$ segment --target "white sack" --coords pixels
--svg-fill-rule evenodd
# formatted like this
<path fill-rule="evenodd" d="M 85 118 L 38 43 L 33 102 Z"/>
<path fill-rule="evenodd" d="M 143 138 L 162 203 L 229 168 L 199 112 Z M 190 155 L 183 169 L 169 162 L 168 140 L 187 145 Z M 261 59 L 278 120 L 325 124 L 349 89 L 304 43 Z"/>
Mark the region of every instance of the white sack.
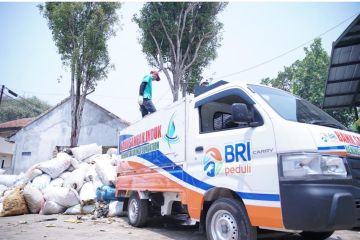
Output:
<path fill-rule="evenodd" d="M 87 173 L 86 174 L 85 180 L 86 179 L 88 179 L 88 181 L 92 181 L 95 193 L 97 188 L 103 186 L 103 184 L 97 173 L 95 169 L 95 166 L 91 166 Z"/>
<path fill-rule="evenodd" d="M 49 187 L 45 190 L 44 195 L 44 197 L 46 201 L 52 201 L 67 208 L 79 204 L 79 196 L 77 192 L 73 189 L 64 187 Z"/>
<path fill-rule="evenodd" d="M 55 187 L 62 187 L 64 183 L 64 179 L 63 179 L 59 177 L 60 178 L 57 178 L 51 181 L 49 185 Z"/>
<path fill-rule="evenodd" d="M 58 154 L 57 157 L 51 160 L 43 162 L 38 165 L 38 169 L 39 169 L 48 174 L 53 178 L 56 178 L 67 169 L 68 169 L 71 164 L 70 159 L 72 158 L 67 154 L 62 152 Z"/>
<path fill-rule="evenodd" d="M 104 185 L 110 185 L 113 183 L 115 183 L 116 177 L 116 167 L 111 165 L 110 161 L 104 160 L 106 161 L 97 161 L 96 166 L 95 164 L 95 169 L 99 177 Z"/>
<path fill-rule="evenodd" d="M 47 174 L 42 174 L 42 175 L 35 177 L 32 182 L 31 185 L 36 188 L 43 192 L 43 190 L 47 188 L 49 186 L 51 179 L 51 177 Z"/>
<path fill-rule="evenodd" d="M 91 165 L 85 162 L 83 162 L 79 164 L 78 168 L 80 168 L 84 170 L 84 171 L 86 175 L 86 172 L 90 169 Z"/>
<path fill-rule="evenodd" d="M 97 154 L 95 155 L 94 155 L 84 160 L 84 162 L 86 162 L 90 164 L 94 164 L 98 161 L 97 160 L 102 158 L 102 154 Z"/>
<path fill-rule="evenodd" d="M 15 188 L 8 188 L 8 189 L 4 191 L 3 196 L 4 197 L 8 196 L 14 189 Z"/>
<path fill-rule="evenodd" d="M 14 185 L 15 186 L 17 187 L 18 186 L 24 185 L 28 183 L 29 181 L 29 180 L 25 173 L 21 172 L 17 177 L 16 181 Z"/>
<path fill-rule="evenodd" d="M 79 161 L 82 161 L 89 157 L 90 157 L 96 154 L 101 154 L 102 152 L 102 146 L 99 146 L 95 143 L 92 144 L 84 145 L 77 147 L 71 149 L 74 157 Z"/>
<path fill-rule="evenodd" d="M 0 169 L 0 175 L 1 175 L 5 174 L 6 170 L 2 169 Z"/>
<path fill-rule="evenodd" d="M 64 214 L 69 215 L 76 215 L 81 214 L 81 206 L 82 205 L 78 204 L 77 205 L 67 208 L 65 212 L 64 213 Z"/>
<path fill-rule="evenodd" d="M 82 187 L 80 191 L 80 200 L 81 204 L 84 204 L 91 203 L 95 202 L 96 198 L 96 192 L 94 188 L 94 184 L 91 182 L 86 182 Z"/>
<path fill-rule="evenodd" d="M 4 194 L 4 192 L 9 188 L 7 186 L 0 184 L 0 196 L 1 198 Z"/>
<path fill-rule="evenodd" d="M 117 149 L 115 148 L 110 148 L 108 149 L 106 154 L 110 155 L 108 156 L 116 155 L 117 153 Z"/>
<path fill-rule="evenodd" d="M 67 209 L 64 213 L 65 214 L 71 215 L 84 214 L 89 214 L 93 213 L 95 209 L 95 205 L 86 205 L 82 207 L 81 206 L 79 203 L 78 205 L 76 205 Z"/>
<path fill-rule="evenodd" d="M 110 158 L 110 163 L 112 166 L 116 166 L 117 164 L 117 158 L 115 155 Z"/>
<path fill-rule="evenodd" d="M 72 173 L 67 171 L 63 173 L 59 176 L 59 177 L 65 180 L 65 179 Z"/>
<path fill-rule="evenodd" d="M 32 213 L 39 213 L 40 209 L 41 211 L 41 207 L 44 203 L 44 200 L 43 195 L 40 190 L 31 186 L 29 183 L 24 189 L 23 194 L 29 210 L 31 214 Z"/>
<path fill-rule="evenodd" d="M 43 173 L 39 168 L 38 170 L 35 166 L 34 168 L 30 168 L 25 174 L 29 181 L 31 181 L 36 177 L 42 175 Z"/>
<path fill-rule="evenodd" d="M 75 158 L 72 158 L 70 159 L 71 165 L 74 169 L 80 168 L 79 167 L 80 162 Z"/>
<path fill-rule="evenodd" d="M 86 205 L 82 207 L 81 213 L 84 214 L 92 214 L 95 210 L 95 205 L 93 204 L 91 205 Z"/>
<path fill-rule="evenodd" d="M 31 181 L 36 177 L 41 175 L 44 173 L 39 169 L 37 168 L 38 164 L 35 164 L 24 173 L 20 173 L 17 178 L 17 180 L 15 184 L 16 186 L 20 186 L 26 184 Z"/>
<path fill-rule="evenodd" d="M 65 178 L 64 182 L 64 186 L 67 187 L 76 189 L 78 191 L 80 190 L 84 183 L 84 181 L 87 169 L 85 168 L 79 168 L 75 170 Z"/>
<path fill-rule="evenodd" d="M 111 201 L 109 205 L 109 211 L 107 216 L 110 217 L 120 216 L 124 215 L 123 207 L 124 203 L 125 202 L 119 201 Z"/>
<path fill-rule="evenodd" d="M 40 212 L 40 214 L 47 215 L 52 214 L 56 214 L 64 212 L 65 209 L 66 208 L 60 205 L 55 202 L 51 201 L 46 201 L 42 208 Z"/>
<path fill-rule="evenodd" d="M 18 176 L 16 175 L 0 175 L 0 184 L 10 187 L 14 185 L 16 181 Z"/>

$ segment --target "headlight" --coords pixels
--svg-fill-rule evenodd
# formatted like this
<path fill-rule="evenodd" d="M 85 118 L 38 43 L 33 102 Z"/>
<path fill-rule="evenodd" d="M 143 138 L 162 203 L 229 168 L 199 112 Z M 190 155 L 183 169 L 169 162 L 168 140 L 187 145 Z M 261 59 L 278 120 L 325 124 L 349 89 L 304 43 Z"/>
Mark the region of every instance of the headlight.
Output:
<path fill-rule="evenodd" d="M 344 178 L 348 176 L 347 170 L 344 163 L 344 159 L 337 156 L 326 155 L 322 155 L 314 153 L 294 153 L 296 154 L 282 155 L 280 157 L 280 161 L 282 172 L 282 176 L 284 177 L 299 178 L 307 176 L 312 176 L 316 175 L 337 177 Z"/>

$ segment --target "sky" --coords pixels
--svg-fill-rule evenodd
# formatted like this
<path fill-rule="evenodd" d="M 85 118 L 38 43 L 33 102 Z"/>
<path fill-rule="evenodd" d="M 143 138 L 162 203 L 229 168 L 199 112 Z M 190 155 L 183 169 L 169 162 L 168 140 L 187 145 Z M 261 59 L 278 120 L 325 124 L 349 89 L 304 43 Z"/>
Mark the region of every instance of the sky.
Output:
<path fill-rule="evenodd" d="M 332 43 L 338 38 L 360 11 L 360 2 L 302 3 L 270 3 L 230 2 L 226 9 L 217 18 L 224 24 L 223 39 L 217 52 L 219 56 L 204 70 L 204 77 L 212 77 L 216 80 L 241 81 L 258 84 L 263 77 L 276 77 L 277 73 L 297 60 L 304 57 L 303 47 L 309 46 L 312 40 L 316 37 L 321 36 L 324 48 L 330 56 Z M 63 66 L 46 21 L 40 13 L 37 7 L 37 3 L 0 3 L 0 84 L 25 97 L 36 96 L 54 106 L 63 99 L 69 96 L 70 84 L 70 70 Z M 110 72 L 107 79 L 99 82 L 95 92 L 89 95 L 90 99 L 123 119 L 132 122 L 139 120 L 141 116 L 137 102 L 139 86 L 144 75 L 148 74 L 152 68 L 148 64 L 142 51 L 138 39 L 140 35 L 137 25 L 131 20 L 134 14 L 139 13 L 143 2 L 124 2 L 118 13 L 120 18 L 117 35 L 108 42 L 108 48 L 111 60 L 116 69 Z M 172 96 L 165 75 L 161 73 L 162 81 L 153 83 L 153 102 L 159 110 L 172 102 Z M 277 57 L 293 49 L 297 49 L 288 54 Z"/>

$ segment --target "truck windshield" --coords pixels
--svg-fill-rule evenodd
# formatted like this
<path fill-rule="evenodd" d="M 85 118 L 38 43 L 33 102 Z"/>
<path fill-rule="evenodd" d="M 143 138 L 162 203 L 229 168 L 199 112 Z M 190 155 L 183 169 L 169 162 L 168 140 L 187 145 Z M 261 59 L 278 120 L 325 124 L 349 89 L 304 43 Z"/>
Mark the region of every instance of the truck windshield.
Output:
<path fill-rule="evenodd" d="M 340 129 L 347 130 L 347 128 L 340 123 L 322 110 L 307 101 L 297 97 L 291 94 L 284 91 L 263 86 L 255 85 L 248 85 L 249 88 L 258 94 L 282 117 L 287 120 L 310 124 L 326 126 Z"/>

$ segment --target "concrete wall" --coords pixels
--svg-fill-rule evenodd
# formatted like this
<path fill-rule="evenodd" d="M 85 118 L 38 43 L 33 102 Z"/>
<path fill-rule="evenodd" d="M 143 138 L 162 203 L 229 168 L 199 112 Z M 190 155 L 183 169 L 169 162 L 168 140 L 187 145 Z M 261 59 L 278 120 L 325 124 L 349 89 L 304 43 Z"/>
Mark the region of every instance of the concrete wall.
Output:
<path fill-rule="evenodd" d="M 14 147 L 15 146 L 14 143 L 6 141 L 5 138 L 1 137 L 0 138 L 0 153 L 2 154 L 13 155 Z"/>
<path fill-rule="evenodd" d="M 15 144 L 7 141 L 2 137 L 0 137 L 0 169 L 6 170 L 5 174 L 6 173 L 7 174 L 11 172 L 12 160 L 14 149 Z"/>
<path fill-rule="evenodd" d="M 70 101 L 66 101 L 39 119 L 35 121 L 18 132 L 12 139 L 15 143 L 15 151 L 12 168 L 14 174 L 25 172 L 28 168 L 37 163 L 51 159 L 56 146 L 70 146 L 71 118 L 71 108 Z M 127 126 L 126 124 L 108 114 L 108 113 L 91 102 L 87 101 L 84 108 L 79 140 L 79 145 L 91 143 L 96 143 L 105 146 L 113 146 L 117 145 L 116 132 Z"/>

